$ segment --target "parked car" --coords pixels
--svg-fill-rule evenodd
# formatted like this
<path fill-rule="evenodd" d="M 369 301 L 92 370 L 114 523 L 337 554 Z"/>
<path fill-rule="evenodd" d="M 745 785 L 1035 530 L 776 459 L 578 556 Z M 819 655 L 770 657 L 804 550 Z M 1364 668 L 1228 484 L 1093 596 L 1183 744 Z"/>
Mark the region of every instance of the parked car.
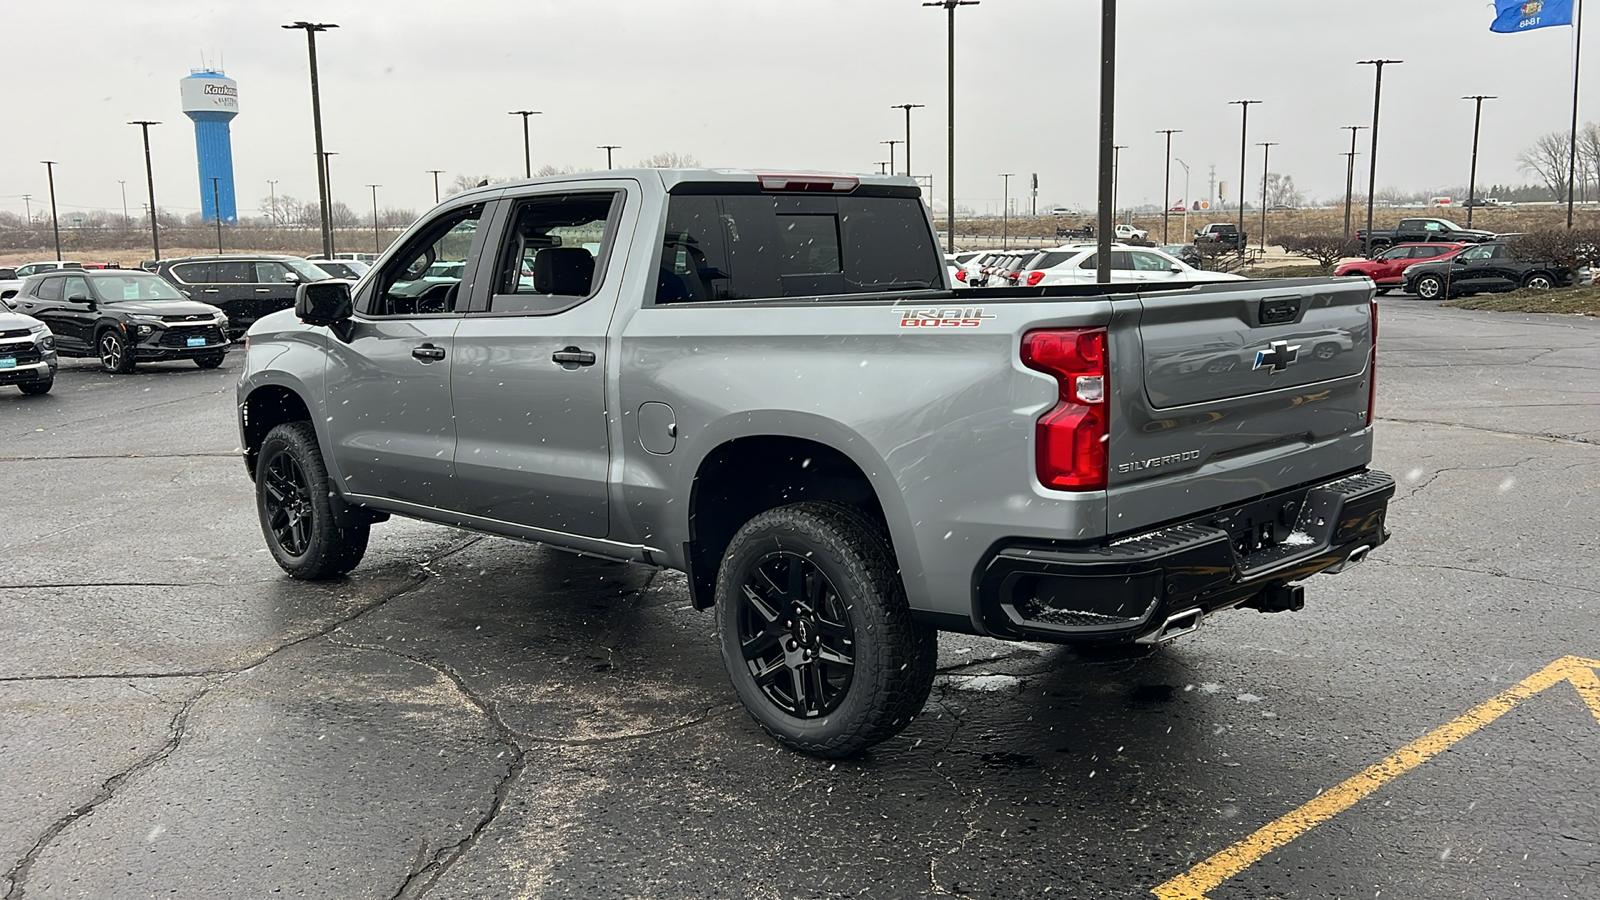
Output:
<path fill-rule="evenodd" d="M 315 262 L 322 261 L 354 261 L 370 263 L 378 259 L 378 254 L 357 252 L 336 252 L 331 257 L 321 254 L 306 255 L 305 259 Z"/>
<path fill-rule="evenodd" d="M 60 269 L 81 269 L 85 267 L 81 262 L 71 261 L 43 261 L 24 264 L 16 268 L 14 277 L 22 279 L 38 273 Z"/>
<path fill-rule="evenodd" d="M 30 277 L 17 297 L 19 310 L 45 323 L 55 335 L 58 354 L 69 357 L 97 357 L 107 372 L 128 373 L 140 362 L 191 360 L 205 369 L 221 366 L 229 346 L 226 315 L 218 307 L 188 299 L 162 277 L 137 270 L 78 270 L 47 273 Z"/>
<path fill-rule="evenodd" d="M 360 564 L 374 524 L 398 515 L 683 571 L 691 606 L 710 611 L 733 693 L 759 726 L 787 747 L 824 757 L 850 757 L 895 736 L 925 705 L 936 675 L 938 629 L 1011 640 L 1100 645 L 1154 644 L 1193 632 L 1207 615 L 1241 607 L 1272 613 L 1302 608 L 1306 578 L 1355 565 L 1389 538 L 1385 516 L 1395 479 L 1370 469 L 1376 308 L 1367 285 L 1329 278 L 1166 291 L 1117 285 L 951 292 L 924 201 L 910 178 L 639 168 L 507 184 L 453 195 L 409 228 L 365 279 L 300 284 L 295 309 L 267 315 L 252 325 L 236 396 L 240 437 L 267 551 L 295 579 L 335 578 Z M 1222 339 L 1243 349 L 1253 364 L 1207 377 L 1154 375 L 1168 359 Z M 472 276 L 446 290 L 442 316 L 392 292 L 442 259 L 462 260 Z M 1326 360 L 1300 352 L 1299 334 L 1346 329 L 1353 347 Z M 604 234 L 598 254 L 557 238 L 577 232 Z"/>
<path fill-rule="evenodd" d="M 1372 253 L 1400 243 L 1439 242 L 1476 244 L 1496 239 L 1496 233 L 1479 229 L 1466 229 L 1449 220 L 1440 218 L 1403 218 L 1394 229 L 1373 229 L 1370 245 Z M 1357 229 L 1355 233 L 1356 240 L 1366 246 L 1367 234 L 1365 229 Z"/>
<path fill-rule="evenodd" d="M 1233 249 L 1243 249 L 1247 244 L 1247 234 L 1240 231 L 1236 223 L 1208 223 L 1194 233 L 1194 243 L 1220 244 Z"/>
<path fill-rule="evenodd" d="M 371 268 L 370 263 L 357 260 L 324 260 L 314 260 L 313 265 L 324 272 L 330 277 L 357 280 Z"/>
<path fill-rule="evenodd" d="M 1492 242 L 1467 247 L 1450 258 L 1416 263 L 1405 270 L 1403 276 L 1403 290 L 1426 300 L 1446 299 L 1454 296 L 1486 292 L 1503 292 L 1521 288 L 1544 289 L 1575 284 L 1577 269 L 1568 262 L 1520 259 L 1512 255 L 1505 242 Z"/>
<path fill-rule="evenodd" d="M 1419 262 L 1432 259 L 1442 260 L 1453 256 L 1469 245 L 1461 243 L 1408 243 L 1391 247 L 1372 259 L 1354 260 L 1339 264 L 1334 271 L 1335 276 L 1364 276 L 1372 279 L 1377 286 L 1377 292 L 1382 295 L 1403 284 L 1403 274 L 1406 269 Z"/>
<path fill-rule="evenodd" d="M 1111 261 L 1111 282 L 1116 283 L 1207 283 L 1248 280 L 1241 275 L 1199 270 L 1158 249 L 1113 245 Z M 1024 277 L 1027 284 L 1041 286 L 1094 283 L 1097 276 L 1097 247 L 1093 245 L 1079 245 L 1062 249 L 1067 257 L 1051 267 L 1040 270 L 1037 279 L 1031 271 Z"/>
<path fill-rule="evenodd" d="M 1115 241 L 1134 243 L 1141 243 L 1148 240 L 1148 230 L 1138 228 L 1126 223 L 1120 223 L 1115 226 L 1113 237 Z"/>
<path fill-rule="evenodd" d="M 58 357 L 52 332 L 45 323 L 34 317 L 0 308 L 0 385 L 16 385 L 24 394 L 39 395 L 50 392 L 58 366 Z"/>
<path fill-rule="evenodd" d="M 258 317 L 293 305 L 296 287 L 299 283 L 327 279 L 329 275 L 301 257 L 282 255 L 226 255 L 190 257 L 162 260 L 156 271 L 190 298 L 217 306 L 228 314 L 230 331 L 241 334 Z"/>

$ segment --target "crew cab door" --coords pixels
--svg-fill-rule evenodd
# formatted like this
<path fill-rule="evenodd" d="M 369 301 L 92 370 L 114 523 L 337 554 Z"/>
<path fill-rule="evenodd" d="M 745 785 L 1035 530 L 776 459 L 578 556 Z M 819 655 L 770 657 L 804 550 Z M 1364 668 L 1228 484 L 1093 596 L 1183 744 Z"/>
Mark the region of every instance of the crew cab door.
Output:
<path fill-rule="evenodd" d="M 476 276 L 469 309 L 456 333 L 452 385 L 457 425 L 455 469 L 461 488 L 463 513 L 571 535 L 606 537 L 610 530 L 608 408 L 606 384 L 607 329 L 618 298 L 627 246 L 637 218 L 637 201 L 628 203 L 630 180 L 601 180 L 517 193 L 500 203 Z"/>
<path fill-rule="evenodd" d="M 450 382 L 454 336 L 462 317 L 458 309 L 459 281 L 423 280 L 421 273 L 438 262 L 472 258 L 482 237 L 478 227 L 484 208 L 482 203 L 447 209 L 414 235 L 374 278 L 367 279 L 355 299 L 356 311 L 341 339 L 330 339 L 325 378 L 327 429 L 344 491 L 441 509 L 456 509 L 452 461 L 456 435 Z"/>

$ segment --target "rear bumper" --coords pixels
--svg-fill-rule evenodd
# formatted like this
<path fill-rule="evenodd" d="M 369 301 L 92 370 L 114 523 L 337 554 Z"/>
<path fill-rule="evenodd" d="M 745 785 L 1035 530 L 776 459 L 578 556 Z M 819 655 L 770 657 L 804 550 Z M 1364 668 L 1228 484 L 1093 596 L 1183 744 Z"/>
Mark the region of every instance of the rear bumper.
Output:
<path fill-rule="evenodd" d="M 975 596 L 985 629 L 995 636 L 1056 643 L 1113 644 L 1163 639 L 1176 622 L 1186 630 L 1206 613 L 1239 605 L 1268 609 L 1294 608 L 1300 593 L 1291 584 L 1320 572 L 1336 572 L 1357 562 L 1390 537 L 1383 523 L 1396 484 L 1389 474 L 1368 470 L 1327 482 L 1299 487 L 1187 521 L 1099 545 L 1086 546 L 1022 540 L 999 542 L 980 563 L 974 575 Z"/>

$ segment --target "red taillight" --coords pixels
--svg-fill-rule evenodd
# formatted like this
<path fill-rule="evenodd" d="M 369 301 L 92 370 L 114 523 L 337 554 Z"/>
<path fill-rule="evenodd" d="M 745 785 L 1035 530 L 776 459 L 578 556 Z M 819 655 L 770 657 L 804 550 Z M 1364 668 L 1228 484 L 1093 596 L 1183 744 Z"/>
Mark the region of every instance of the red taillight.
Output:
<path fill-rule="evenodd" d="M 758 176 L 762 191 L 813 192 L 853 192 L 859 185 L 859 179 L 851 176 L 779 175 L 760 175 Z"/>
<path fill-rule="evenodd" d="M 1048 488 L 1077 491 L 1104 490 L 1107 479 L 1108 410 L 1105 402 L 1109 387 L 1105 328 L 1036 331 L 1025 335 L 1020 353 L 1025 366 L 1055 376 L 1059 385 L 1059 403 L 1039 419 L 1036 426 L 1036 468 L 1039 481 Z"/>
<path fill-rule="evenodd" d="M 1033 271 L 1028 274 L 1026 281 L 1026 286 L 1035 286 L 1045 277 L 1045 273 L 1042 271 Z"/>
<path fill-rule="evenodd" d="M 962 282 L 966 282 L 967 278 L 967 273 L 965 269 L 961 269 L 956 271 L 956 279 Z"/>
<path fill-rule="evenodd" d="M 1378 320 L 1378 304 L 1375 296 L 1370 302 L 1370 332 L 1371 348 L 1369 360 L 1369 399 L 1366 414 L 1366 425 L 1371 426 L 1374 419 L 1376 388 L 1376 371 Z"/>

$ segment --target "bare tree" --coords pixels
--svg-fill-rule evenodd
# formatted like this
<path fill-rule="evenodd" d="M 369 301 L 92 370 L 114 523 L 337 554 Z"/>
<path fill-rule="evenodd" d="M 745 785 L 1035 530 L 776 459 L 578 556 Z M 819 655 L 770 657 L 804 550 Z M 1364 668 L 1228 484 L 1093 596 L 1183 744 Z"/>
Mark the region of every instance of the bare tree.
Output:
<path fill-rule="evenodd" d="M 1304 194 L 1296 188 L 1292 176 L 1275 173 L 1269 173 L 1266 177 L 1265 183 L 1268 206 L 1285 206 L 1297 208 L 1304 204 Z"/>
<path fill-rule="evenodd" d="M 452 195 L 484 185 L 504 183 L 511 180 L 510 178 L 484 175 L 457 174 L 443 193 L 447 196 Z"/>
<path fill-rule="evenodd" d="M 643 159 L 637 164 L 641 167 L 658 168 L 693 168 L 701 166 L 699 159 L 691 154 L 678 153 L 674 151 L 659 152 L 650 157 Z"/>
<path fill-rule="evenodd" d="M 550 164 L 543 164 L 534 173 L 535 177 L 549 177 L 553 176 L 573 174 L 577 172 L 576 168 L 572 166 L 557 167 Z"/>
<path fill-rule="evenodd" d="M 1568 168 L 1570 145 L 1568 135 L 1558 132 L 1542 135 L 1533 146 L 1521 152 L 1518 157 L 1519 170 L 1536 175 L 1546 186 L 1555 198 L 1565 198 L 1568 191 Z"/>
<path fill-rule="evenodd" d="M 1338 262 L 1349 257 L 1359 255 L 1362 244 L 1353 238 L 1345 238 L 1342 234 L 1328 233 L 1311 233 L 1313 234 L 1284 235 L 1273 241 L 1289 253 L 1312 260 L 1328 275 Z"/>

